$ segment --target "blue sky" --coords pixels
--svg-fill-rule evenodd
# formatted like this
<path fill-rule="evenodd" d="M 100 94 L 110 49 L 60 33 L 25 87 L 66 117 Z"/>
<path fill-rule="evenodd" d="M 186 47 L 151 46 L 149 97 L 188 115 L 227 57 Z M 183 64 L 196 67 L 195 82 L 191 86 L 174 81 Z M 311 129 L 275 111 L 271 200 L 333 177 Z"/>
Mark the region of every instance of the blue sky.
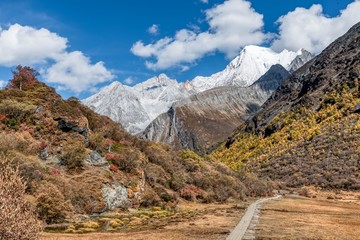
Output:
<path fill-rule="evenodd" d="M 115 80 L 132 85 L 164 72 L 169 76 L 180 81 L 190 80 L 198 75 L 207 76 L 223 69 L 232 58 L 238 54 L 242 47 L 248 44 L 267 46 L 279 51 L 285 48 L 292 50 L 304 47 L 316 54 L 360 19 L 360 1 L 348 0 L 274 0 L 270 1 L 258 0 L 247 1 L 243 0 L 185 0 L 181 1 L 147 0 L 124 0 L 120 1 L 110 0 L 89 0 L 85 1 L 63 0 L 46 1 L 40 0 L 1 0 L 0 5 L 0 80 L 3 85 L 11 76 L 11 70 L 18 64 L 29 65 L 41 72 L 41 79 L 57 89 L 64 98 L 75 95 L 81 98 L 87 97 L 103 86 Z"/>

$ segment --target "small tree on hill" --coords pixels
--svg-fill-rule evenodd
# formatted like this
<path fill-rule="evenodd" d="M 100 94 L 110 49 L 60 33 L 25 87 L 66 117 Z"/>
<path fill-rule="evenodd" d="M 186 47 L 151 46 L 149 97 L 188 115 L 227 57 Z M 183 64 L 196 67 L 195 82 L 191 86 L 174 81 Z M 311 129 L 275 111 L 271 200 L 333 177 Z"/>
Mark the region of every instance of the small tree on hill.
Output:
<path fill-rule="evenodd" d="M 15 71 L 12 71 L 13 75 L 13 78 L 11 79 L 5 89 L 9 89 L 14 88 L 22 90 L 32 85 L 36 82 L 38 81 L 36 77 L 40 74 L 37 71 L 32 68 L 28 66 L 24 66 L 18 65 Z"/>

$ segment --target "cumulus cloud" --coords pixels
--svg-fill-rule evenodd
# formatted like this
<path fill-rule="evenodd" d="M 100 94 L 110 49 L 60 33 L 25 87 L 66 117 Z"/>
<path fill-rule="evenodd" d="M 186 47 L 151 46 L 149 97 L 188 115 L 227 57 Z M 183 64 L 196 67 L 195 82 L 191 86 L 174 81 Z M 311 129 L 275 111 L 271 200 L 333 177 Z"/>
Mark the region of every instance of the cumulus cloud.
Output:
<path fill-rule="evenodd" d="M 38 29 L 28 26 L 23 26 L 18 24 L 10 25 L 8 29 L 0 29 L 0 66 L 11 67 L 19 64 L 28 65 L 37 64 L 46 82 L 53 83 L 62 89 L 70 90 L 76 93 L 87 91 L 92 91 L 97 84 L 111 80 L 115 77 L 110 71 L 106 69 L 103 62 L 99 62 L 92 64 L 89 58 L 79 51 L 67 52 L 68 44 L 68 40 L 44 28 Z M 49 66 L 50 61 L 54 64 Z"/>
<path fill-rule="evenodd" d="M 255 11 L 251 6 L 250 2 L 243 0 L 228 0 L 205 11 L 206 20 L 209 26 L 207 31 L 199 32 L 188 29 L 182 29 L 176 32 L 175 36 L 162 38 L 154 43 L 146 44 L 141 41 L 136 42 L 131 49 L 132 53 L 138 56 L 149 59 L 145 63 L 148 68 L 154 70 L 165 69 L 176 66 L 185 69 L 191 64 L 200 59 L 207 54 L 218 51 L 223 53 L 230 58 L 238 54 L 241 48 L 250 44 L 260 44 L 264 42 L 268 36 L 262 32 L 263 24 L 263 16 Z"/>
<path fill-rule="evenodd" d="M 157 35 L 159 32 L 159 25 L 155 24 L 154 24 L 148 28 L 148 33 L 150 33 L 152 35 Z"/>
<path fill-rule="evenodd" d="M 103 62 L 98 62 L 94 64 L 91 63 L 89 58 L 85 56 L 82 52 L 74 51 L 75 52 L 66 53 L 57 59 L 57 62 L 48 68 L 45 72 L 45 77 L 47 82 L 55 83 L 60 85 L 63 89 L 67 89 L 79 93 L 87 90 L 92 88 L 96 85 L 113 79 L 114 77 L 112 73 L 106 69 Z"/>
<path fill-rule="evenodd" d="M 357 0 L 347 6 L 346 9 L 342 10 L 338 16 L 332 18 L 324 15 L 322 6 L 318 4 L 312 5 L 309 9 L 301 8 L 297 8 L 293 11 L 288 13 L 285 15 L 280 17 L 277 22 L 279 25 L 279 35 L 272 44 L 272 48 L 277 51 L 284 49 L 293 50 L 297 50 L 301 48 L 304 48 L 313 53 L 317 54 L 337 38 L 344 34 L 350 27 L 360 21 L 360 1 Z"/>
<path fill-rule="evenodd" d="M 62 37 L 43 28 L 37 29 L 27 26 L 22 26 L 18 24 L 14 24 L 7 29 L 0 29 L 0 65 L 9 67 L 20 64 L 26 65 L 40 63 L 44 63 L 46 60 L 55 58 L 61 54 L 67 47 L 67 39 Z"/>

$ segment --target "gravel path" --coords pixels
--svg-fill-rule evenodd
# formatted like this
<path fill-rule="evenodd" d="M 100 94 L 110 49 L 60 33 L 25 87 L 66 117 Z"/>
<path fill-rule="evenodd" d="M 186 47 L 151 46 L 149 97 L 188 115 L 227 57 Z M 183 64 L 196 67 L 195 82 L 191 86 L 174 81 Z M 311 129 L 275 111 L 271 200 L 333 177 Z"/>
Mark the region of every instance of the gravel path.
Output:
<path fill-rule="evenodd" d="M 227 236 L 227 240 L 246 240 L 255 239 L 254 231 L 254 227 L 255 227 L 258 221 L 260 210 L 261 204 L 268 201 L 272 200 L 276 200 L 282 197 L 278 195 L 270 198 L 266 198 L 260 199 L 250 205 L 239 223 L 232 231 L 228 237 Z"/>

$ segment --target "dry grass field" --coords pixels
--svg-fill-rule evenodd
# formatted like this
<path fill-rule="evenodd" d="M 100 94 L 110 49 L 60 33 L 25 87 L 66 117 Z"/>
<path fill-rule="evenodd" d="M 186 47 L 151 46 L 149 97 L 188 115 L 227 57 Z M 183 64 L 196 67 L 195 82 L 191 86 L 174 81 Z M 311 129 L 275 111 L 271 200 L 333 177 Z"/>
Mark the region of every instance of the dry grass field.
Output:
<path fill-rule="evenodd" d="M 279 201 L 274 201 L 264 204 L 261 211 L 259 223 L 256 228 L 256 239 L 317 239 L 356 240 L 360 239 L 360 193 L 350 193 L 342 192 L 337 194 L 333 193 L 316 193 L 312 192 L 309 197 L 289 196 Z"/>
<path fill-rule="evenodd" d="M 307 192 L 307 197 L 296 195 L 288 195 L 277 201 L 273 201 L 263 204 L 260 215 L 260 220 L 255 232 L 256 238 L 260 240 L 278 239 L 339 240 L 360 240 L 360 193 L 352 192 L 317 192 L 312 190 Z M 136 226 L 112 233 L 70 234 L 65 234 L 43 233 L 41 240 L 116 240 L 120 239 L 135 240 L 156 240 L 160 239 L 173 240 L 216 240 L 225 239 L 241 218 L 249 202 L 244 203 L 214 204 L 205 205 L 192 203 L 182 204 L 182 207 L 191 210 L 196 210 L 197 214 L 191 216 L 169 220 L 165 220 L 157 219 L 156 225 Z"/>
<path fill-rule="evenodd" d="M 156 226 L 141 226 L 141 225 L 126 229 L 120 232 L 108 233 L 76 234 L 65 234 L 43 233 L 41 240 L 114 240 L 124 239 L 129 240 L 157 240 L 161 239 L 176 240 L 194 240 L 203 239 L 216 240 L 225 239 L 230 232 L 240 220 L 249 202 L 244 202 L 242 203 L 220 204 L 204 204 L 186 203 L 186 205 L 182 204 L 182 208 L 190 210 L 194 210 L 198 213 L 193 216 L 162 221 L 161 219 L 157 219 Z"/>

